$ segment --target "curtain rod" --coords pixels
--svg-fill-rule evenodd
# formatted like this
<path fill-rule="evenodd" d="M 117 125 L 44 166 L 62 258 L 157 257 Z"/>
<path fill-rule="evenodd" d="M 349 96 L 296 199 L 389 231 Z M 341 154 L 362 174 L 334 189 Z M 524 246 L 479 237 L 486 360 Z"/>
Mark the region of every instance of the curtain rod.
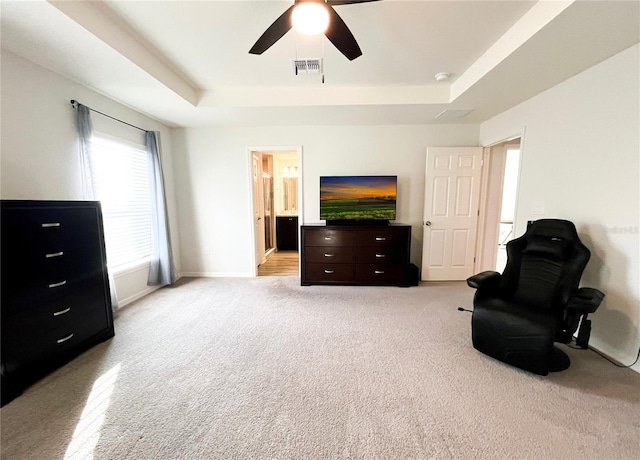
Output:
<path fill-rule="evenodd" d="M 97 113 L 114 120 L 121 123 L 142 131 L 147 132 L 148 130 L 139 127 L 119 119 L 104 113 L 96 110 L 87 106 L 84 106 L 89 110 Z M 76 108 L 79 103 L 75 100 L 71 100 L 70 102 L 73 107 Z"/>

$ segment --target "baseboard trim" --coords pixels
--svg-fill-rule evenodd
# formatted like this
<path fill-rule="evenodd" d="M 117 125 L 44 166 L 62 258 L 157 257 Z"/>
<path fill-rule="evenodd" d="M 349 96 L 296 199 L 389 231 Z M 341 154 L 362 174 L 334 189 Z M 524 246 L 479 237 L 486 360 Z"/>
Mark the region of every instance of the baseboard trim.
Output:
<path fill-rule="evenodd" d="M 588 348 L 600 355 L 604 358 L 612 362 L 616 363 L 618 367 L 631 369 L 633 371 L 640 374 L 640 361 L 633 363 L 635 364 L 626 365 L 622 360 L 612 357 L 610 353 L 603 351 L 601 347 L 596 344 L 589 343 Z M 631 359 L 635 361 L 636 357 L 632 356 L 628 359 Z"/>
<path fill-rule="evenodd" d="M 245 278 L 254 277 L 252 274 L 245 272 L 236 273 L 222 272 L 183 272 L 179 275 L 182 277 L 193 277 L 216 278 Z"/>
<path fill-rule="evenodd" d="M 163 286 L 150 286 L 145 289 L 129 297 L 118 301 L 118 308 L 121 308 L 140 299 L 141 298 L 157 290 Z"/>

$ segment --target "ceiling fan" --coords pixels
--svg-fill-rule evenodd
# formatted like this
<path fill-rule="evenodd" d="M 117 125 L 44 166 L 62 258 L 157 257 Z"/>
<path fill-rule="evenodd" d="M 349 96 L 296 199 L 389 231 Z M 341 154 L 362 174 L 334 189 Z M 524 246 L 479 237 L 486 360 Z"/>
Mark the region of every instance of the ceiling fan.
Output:
<path fill-rule="evenodd" d="M 293 5 L 286 10 L 283 14 L 274 21 L 260 37 L 249 51 L 250 54 L 260 55 L 268 49 L 287 33 L 294 26 L 293 21 L 297 8 L 304 5 L 319 5 L 322 9 L 326 10 L 328 21 L 324 34 L 342 54 L 350 60 L 353 60 L 363 54 L 353 35 L 345 23 L 333 8 L 333 6 L 370 2 L 379 0 L 295 0 Z"/>

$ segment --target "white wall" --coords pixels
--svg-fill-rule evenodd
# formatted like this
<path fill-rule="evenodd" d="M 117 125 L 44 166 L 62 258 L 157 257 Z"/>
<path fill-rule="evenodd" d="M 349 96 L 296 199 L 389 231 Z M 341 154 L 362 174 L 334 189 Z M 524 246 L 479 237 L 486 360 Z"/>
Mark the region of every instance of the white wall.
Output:
<path fill-rule="evenodd" d="M 180 270 L 179 238 L 173 174 L 171 129 L 166 126 L 78 84 L 3 50 L 1 56 L 1 102 L 2 118 L 0 172 L 0 198 L 5 199 L 55 200 L 83 200 L 80 161 L 78 151 L 78 139 L 74 123 L 74 112 L 69 100 L 74 99 L 88 106 L 146 129 L 160 131 L 163 164 L 171 229 L 177 270 Z M 118 299 L 125 302 L 133 300 L 148 290 L 146 283 L 148 266 L 116 276 L 116 287 Z M 112 122 L 97 114 L 91 114 L 96 130 L 132 138 L 140 135 L 140 131 Z"/>
<path fill-rule="evenodd" d="M 629 49 L 482 124 L 480 131 L 480 144 L 487 145 L 523 132 L 522 161 L 516 235 L 523 234 L 527 221 L 542 218 L 565 218 L 575 223 L 581 238 L 591 251 L 591 259 L 583 277 L 583 284 L 601 289 L 606 295 L 605 301 L 593 318 L 592 345 L 622 363 L 629 364 L 635 360 L 640 344 L 640 115 L 639 68 L 640 44 Z M 544 206 L 544 214 L 533 214 L 532 209 Z"/>
<path fill-rule="evenodd" d="M 303 214 L 300 218 L 303 223 L 319 222 L 319 176 L 337 174 L 385 174 L 398 176 L 398 205 L 397 222 L 412 225 L 411 261 L 420 267 L 421 258 L 425 163 L 426 147 L 431 146 L 468 146 L 477 145 L 479 125 L 435 125 L 431 126 L 381 126 L 226 128 L 197 128 L 176 130 L 174 138 L 175 163 L 181 226 L 181 247 L 183 274 L 219 276 L 250 276 L 253 247 L 251 234 L 252 218 L 250 214 L 250 174 L 247 146 L 302 146 Z M 204 247 L 210 248 L 210 255 L 204 255 Z"/>

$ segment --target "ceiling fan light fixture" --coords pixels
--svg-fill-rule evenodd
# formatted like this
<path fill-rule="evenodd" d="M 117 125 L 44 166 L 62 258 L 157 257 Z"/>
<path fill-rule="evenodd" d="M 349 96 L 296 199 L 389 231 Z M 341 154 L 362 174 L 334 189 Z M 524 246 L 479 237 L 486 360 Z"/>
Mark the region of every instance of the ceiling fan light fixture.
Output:
<path fill-rule="evenodd" d="M 327 29 L 329 24 L 329 14 L 323 3 L 311 2 L 297 4 L 292 13 L 291 19 L 293 28 L 300 33 L 304 35 L 316 35 L 324 33 Z"/>

